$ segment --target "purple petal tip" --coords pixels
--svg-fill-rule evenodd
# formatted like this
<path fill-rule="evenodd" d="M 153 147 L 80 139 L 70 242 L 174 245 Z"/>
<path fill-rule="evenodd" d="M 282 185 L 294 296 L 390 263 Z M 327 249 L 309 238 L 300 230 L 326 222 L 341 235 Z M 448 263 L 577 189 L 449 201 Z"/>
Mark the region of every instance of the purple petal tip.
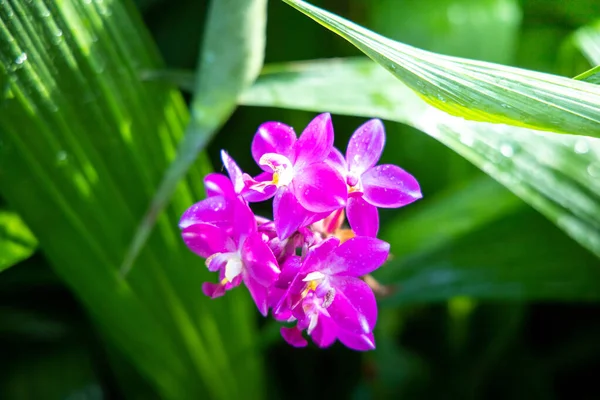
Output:
<path fill-rule="evenodd" d="M 285 341 L 289 344 L 294 347 L 303 347 L 307 346 L 307 341 L 303 337 L 301 332 L 296 327 L 290 328 L 286 327 L 282 327 L 280 330 L 281 335 Z"/>

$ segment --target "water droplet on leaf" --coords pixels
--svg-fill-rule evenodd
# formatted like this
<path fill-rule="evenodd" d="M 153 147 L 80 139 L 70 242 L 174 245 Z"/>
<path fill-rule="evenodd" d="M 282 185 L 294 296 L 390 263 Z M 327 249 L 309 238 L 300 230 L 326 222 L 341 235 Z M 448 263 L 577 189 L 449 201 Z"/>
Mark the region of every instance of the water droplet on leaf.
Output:
<path fill-rule="evenodd" d="M 68 156 L 67 154 L 63 149 L 56 154 L 56 164 L 59 165 L 63 165 L 67 163 L 68 161 Z"/>
<path fill-rule="evenodd" d="M 14 62 L 19 65 L 23 64 L 27 59 L 27 54 L 24 52 L 23 52 L 16 58 Z"/>
<path fill-rule="evenodd" d="M 600 177 L 600 164 L 596 163 L 592 163 L 587 167 L 587 171 L 590 176 L 595 177 Z"/>
<path fill-rule="evenodd" d="M 574 147 L 574 151 L 578 154 L 584 154 L 588 152 L 589 150 L 589 146 L 587 140 L 582 138 L 582 139 L 577 140 Z"/>
<path fill-rule="evenodd" d="M 503 144 L 502 146 L 501 144 L 500 150 L 501 154 L 506 157 L 512 157 L 514 154 L 514 150 L 512 146 L 508 144 Z"/>

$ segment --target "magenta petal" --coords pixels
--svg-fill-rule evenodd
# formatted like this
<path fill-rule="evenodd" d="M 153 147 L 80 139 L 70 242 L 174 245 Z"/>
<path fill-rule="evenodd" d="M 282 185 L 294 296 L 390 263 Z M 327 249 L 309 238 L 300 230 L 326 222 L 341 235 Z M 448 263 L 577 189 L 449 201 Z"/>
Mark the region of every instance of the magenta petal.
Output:
<path fill-rule="evenodd" d="M 235 251 L 236 247 L 233 241 L 224 230 L 213 225 L 201 223 L 189 226 L 182 231 L 182 236 L 185 243 L 191 250 L 200 256 L 206 258 L 216 253 L 231 252 Z"/>
<path fill-rule="evenodd" d="M 260 284 L 264 286 L 270 286 L 276 281 L 280 272 L 277 262 L 271 250 L 267 244 L 263 242 L 259 233 L 253 233 L 246 239 L 242 248 L 242 259 L 248 273 Z"/>
<path fill-rule="evenodd" d="M 342 153 L 338 149 L 334 147 L 325 160 L 326 163 L 331 166 L 337 171 L 338 171 L 344 180 L 348 169 L 346 161 Z"/>
<path fill-rule="evenodd" d="M 292 312 L 289 308 L 285 307 L 280 307 L 278 311 L 276 308 L 281 301 L 284 291 L 281 289 L 271 288 L 269 292 L 269 306 L 272 307 L 272 315 L 275 320 L 280 321 L 285 321 L 290 322 L 296 319 L 293 316 Z"/>
<path fill-rule="evenodd" d="M 329 154 L 333 147 L 334 135 L 330 113 L 325 113 L 319 115 L 312 120 L 304 130 L 294 146 L 294 165 L 298 168 L 308 164 L 324 161 Z"/>
<path fill-rule="evenodd" d="M 276 283 L 275 282 L 275 287 L 282 289 L 286 289 L 290 287 L 293 281 L 296 277 L 302 266 L 302 259 L 298 256 L 292 255 L 286 259 L 281 268 L 281 272 Z"/>
<path fill-rule="evenodd" d="M 207 267 L 209 271 L 214 272 L 219 271 L 223 271 L 227 263 L 230 259 L 233 253 L 217 253 L 209 257 L 211 258 L 207 259 Z"/>
<path fill-rule="evenodd" d="M 267 316 L 268 312 L 268 288 L 262 285 L 252 277 L 246 270 L 243 274 L 243 280 L 260 313 L 264 316 Z"/>
<path fill-rule="evenodd" d="M 239 274 L 230 282 L 225 283 L 224 285 L 226 290 L 229 290 L 234 288 L 240 285 L 243 281 L 243 274 Z M 225 280 L 225 269 L 221 269 L 219 272 L 219 278 L 222 282 L 224 278 Z"/>
<path fill-rule="evenodd" d="M 309 273 L 318 270 L 323 269 L 323 264 L 331 257 L 333 252 L 337 249 L 340 243 L 339 239 L 335 237 L 329 237 L 320 243 L 310 248 L 310 249 L 306 256 L 302 265 L 302 273 Z"/>
<path fill-rule="evenodd" d="M 233 217 L 233 237 L 240 246 L 247 236 L 257 231 L 257 226 L 254 214 L 248 205 L 241 199 L 237 198 L 232 201 Z"/>
<path fill-rule="evenodd" d="M 302 281 L 303 275 L 297 275 L 302 266 L 302 259 L 298 256 L 291 256 L 283 265 L 279 280 L 275 283 L 274 287 L 280 294 L 274 303 L 273 309 L 274 315 L 280 315 L 288 312 L 292 306 L 292 297 L 296 294 L 300 292 L 305 285 Z"/>
<path fill-rule="evenodd" d="M 325 315 L 321 313 L 318 317 L 318 321 L 316 326 L 310 335 L 313 340 L 318 347 L 322 348 L 329 347 L 335 342 L 337 335 L 338 329 L 336 324 L 330 317 Z"/>
<path fill-rule="evenodd" d="M 273 212 L 276 231 L 281 240 L 287 239 L 290 236 L 302 226 L 304 225 L 306 220 L 314 214 L 303 208 L 288 187 L 280 187 L 276 193 L 273 203 Z"/>
<path fill-rule="evenodd" d="M 338 247 L 331 258 L 326 269 L 327 274 L 333 275 L 359 277 L 370 273 L 377 269 L 386 261 L 389 254 L 390 244 L 384 241 L 373 237 L 360 236 L 349 239 Z"/>
<path fill-rule="evenodd" d="M 296 135 L 292 127 L 279 122 L 266 122 L 259 127 L 253 139 L 251 147 L 252 155 L 256 163 L 260 165 L 259 161 L 262 156 L 267 153 L 276 153 L 291 158 L 293 151 L 293 147 L 296 142 Z M 270 171 L 269 166 L 260 166 L 265 171 Z"/>
<path fill-rule="evenodd" d="M 295 327 L 290 328 L 286 327 L 282 327 L 280 330 L 281 335 L 285 341 L 289 344 L 294 347 L 304 347 L 307 345 L 307 341 L 302 337 L 302 332 Z"/>
<path fill-rule="evenodd" d="M 369 286 L 363 281 L 358 278 L 335 276 L 330 278 L 331 285 L 335 288 L 335 295 L 333 301 L 327 310 L 333 319 L 340 328 L 359 334 L 370 333 L 373 329 L 375 325 L 377 317 L 377 307 L 375 297 Z"/>
<path fill-rule="evenodd" d="M 337 230 L 341 228 L 345 220 L 345 213 L 343 207 L 330 213 L 324 218 L 317 221 L 311 225 L 314 231 L 331 235 Z"/>
<path fill-rule="evenodd" d="M 223 150 L 221 152 L 221 158 L 228 173 L 235 193 L 241 193 L 245 185 L 243 179 L 243 173 L 239 167 L 231 157 Z"/>
<path fill-rule="evenodd" d="M 345 206 L 347 199 L 347 187 L 341 176 L 330 166 L 324 163 L 315 163 L 296 171 L 291 187 L 300 204 L 308 210 L 318 213 L 331 212 Z"/>
<path fill-rule="evenodd" d="M 346 346 L 352 349 L 360 351 L 366 351 L 375 349 L 375 342 L 373 333 L 365 334 L 356 334 L 346 331 L 342 330 L 338 330 L 338 339 Z"/>
<path fill-rule="evenodd" d="M 304 223 L 303 226 L 308 226 L 313 224 L 318 221 L 322 220 L 332 213 L 328 212 L 320 213 L 314 213 L 306 211 L 309 213 L 309 216 Z"/>
<path fill-rule="evenodd" d="M 244 188 L 241 192 L 241 196 L 249 202 L 259 202 L 267 200 L 274 196 L 277 188 L 272 182 L 273 176 L 273 172 L 263 172 L 254 178 L 253 178 L 247 174 L 243 174 Z M 252 188 L 253 185 L 257 185 L 261 187 L 261 192 Z"/>
<path fill-rule="evenodd" d="M 378 211 L 376 207 L 368 203 L 360 196 L 350 196 L 346 208 L 347 218 L 351 228 L 357 236 L 367 236 L 376 237 L 379 226 L 379 220 Z"/>
<path fill-rule="evenodd" d="M 348 170 L 359 176 L 377 163 L 382 153 L 385 142 L 385 136 L 383 124 L 379 119 L 372 119 L 361 126 L 355 131 L 349 141 L 346 154 L 346 161 L 348 166 Z"/>
<path fill-rule="evenodd" d="M 219 173 L 211 173 L 206 175 L 204 179 L 205 190 L 208 197 L 216 196 L 235 197 L 236 195 L 234 188 L 230 179 L 224 175 Z"/>
<path fill-rule="evenodd" d="M 377 207 L 390 208 L 400 207 L 409 204 L 422 197 L 421 191 L 417 180 L 411 175 L 399 167 L 394 165 L 387 164 L 377 166 L 366 171 L 361 177 L 364 191 L 363 198 L 369 203 Z"/>
<path fill-rule="evenodd" d="M 274 185 L 265 189 L 264 193 L 253 191 L 243 191 L 242 196 L 245 200 L 252 203 L 257 202 L 261 202 L 270 199 L 275 193 L 278 188 Z"/>
<path fill-rule="evenodd" d="M 186 210 L 182 216 L 179 223 L 179 227 L 183 229 L 191 225 L 199 223 L 208 223 L 222 227 L 228 227 L 233 220 L 233 209 L 231 200 L 223 196 L 212 196 L 214 197 L 209 197 L 193 205 Z"/>
<path fill-rule="evenodd" d="M 202 284 L 202 290 L 205 295 L 212 298 L 222 297 L 225 293 L 225 289 L 224 285 L 207 282 L 206 282 Z"/>

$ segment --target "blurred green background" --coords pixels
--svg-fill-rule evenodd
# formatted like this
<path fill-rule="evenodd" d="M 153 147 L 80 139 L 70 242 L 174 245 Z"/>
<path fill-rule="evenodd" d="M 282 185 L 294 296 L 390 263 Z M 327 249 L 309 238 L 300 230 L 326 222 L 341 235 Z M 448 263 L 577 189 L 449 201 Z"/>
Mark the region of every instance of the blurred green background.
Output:
<path fill-rule="evenodd" d="M 260 328 L 260 355 L 264 358 L 266 396 L 273 399 L 338 398 L 360 399 L 383 398 L 421 399 L 426 398 L 479 399 L 489 398 L 600 399 L 600 389 L 595 379 L 600 367 L 600 306 L 581 298 L 597 299 L 600 292 L 600 262 L 547 220 L 451 150 L 418 131 L 396 123 L 386 122 L 387 143 L 382 161 L 396 163 L 412 173 L 422 185 L 424 200 L 403 209 L 382 211 L 382 238 L 391 242 L 395 258 L 376 275 L 383 283 L 394 282 L 393 291 L 414 294 L 414 302 L 393 296 L 382 299 L 376 335 L 378 350 L 360 355 L 337 344 L 328 350 L 291 348 L 278 337 L 277 325 L 252 314 Z M 159 398 L 148 379 L 137 372 L 126 356 L 104 339 L 70 290 L 54 272 L 40 252 L 0 274 L 0 399 L 136 399 Z M 598 0 L 563 1 L 559 0 L 314 0 L 313 3 L 394 39 L 432 51 L 574 77 L 590 67 L 582 56 L 569 45 L 569 37 L 575 30 L 600 18 Z M 194 70 L 207 11 L 207 1 L 181 0 L 137 0 L 136 4 L 168 68 Z M 269 1 L 265 64 L 301 60 L 362 55 L 358 50 L 280 1 Z M 215 170 L 220 170 L 219 149 L 226 149 L 248 173 L 257 172 L 248 148 L 257 125 L 268 120 L 283 121 L 300 131 L 312 118 L 314 113 L 258 107 L 240 107 L 211 142 L 207 151 Z M 551 277 L 558 288 L 563 278 L 587 291 L 590 296 L 555 295 L 540 288 L 532 302 L 520 282 L 511 282 L 513 270 L 532 271 L 524 275 L 531 288 Z M 336 143 L 341 148 L 364 119 L 334 115 Z M 503 201 L 499 211 L 479 223 L 470 223 L 472 209 L 461 209 L 461 203 L 486 204 Z M 456 218 L 465 218 L 465 226 L 440 242 L 435 233 L 456 222 Z M 466 275 L 459 277 L 444 274 L 456 266 Z M 203 268 L 201 262 L 188 268 Z"/>

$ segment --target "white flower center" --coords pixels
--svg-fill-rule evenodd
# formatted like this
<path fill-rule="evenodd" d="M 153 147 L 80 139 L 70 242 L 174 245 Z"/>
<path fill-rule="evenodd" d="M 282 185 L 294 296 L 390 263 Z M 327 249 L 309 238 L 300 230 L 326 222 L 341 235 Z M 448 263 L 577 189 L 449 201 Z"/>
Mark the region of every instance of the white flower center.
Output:
<path fill-rule="evenodd" d="M 289 159 L 282 155 L 274 153 L 265 153 L 260 159 L 258 164 L 268 166 L 273 170 L 272 184 L 276 185 L 277 187 L 286 186 L 290 184 L 294 176 L 293 166 Z"/>
<path fill-rule="evenodd" d="M 227 262 L 225 266 L 225 277 L 230 283 L 235 278 L 242 272 L 243 266 L 242 261 L 239 256 L 232 256 Z"/>

